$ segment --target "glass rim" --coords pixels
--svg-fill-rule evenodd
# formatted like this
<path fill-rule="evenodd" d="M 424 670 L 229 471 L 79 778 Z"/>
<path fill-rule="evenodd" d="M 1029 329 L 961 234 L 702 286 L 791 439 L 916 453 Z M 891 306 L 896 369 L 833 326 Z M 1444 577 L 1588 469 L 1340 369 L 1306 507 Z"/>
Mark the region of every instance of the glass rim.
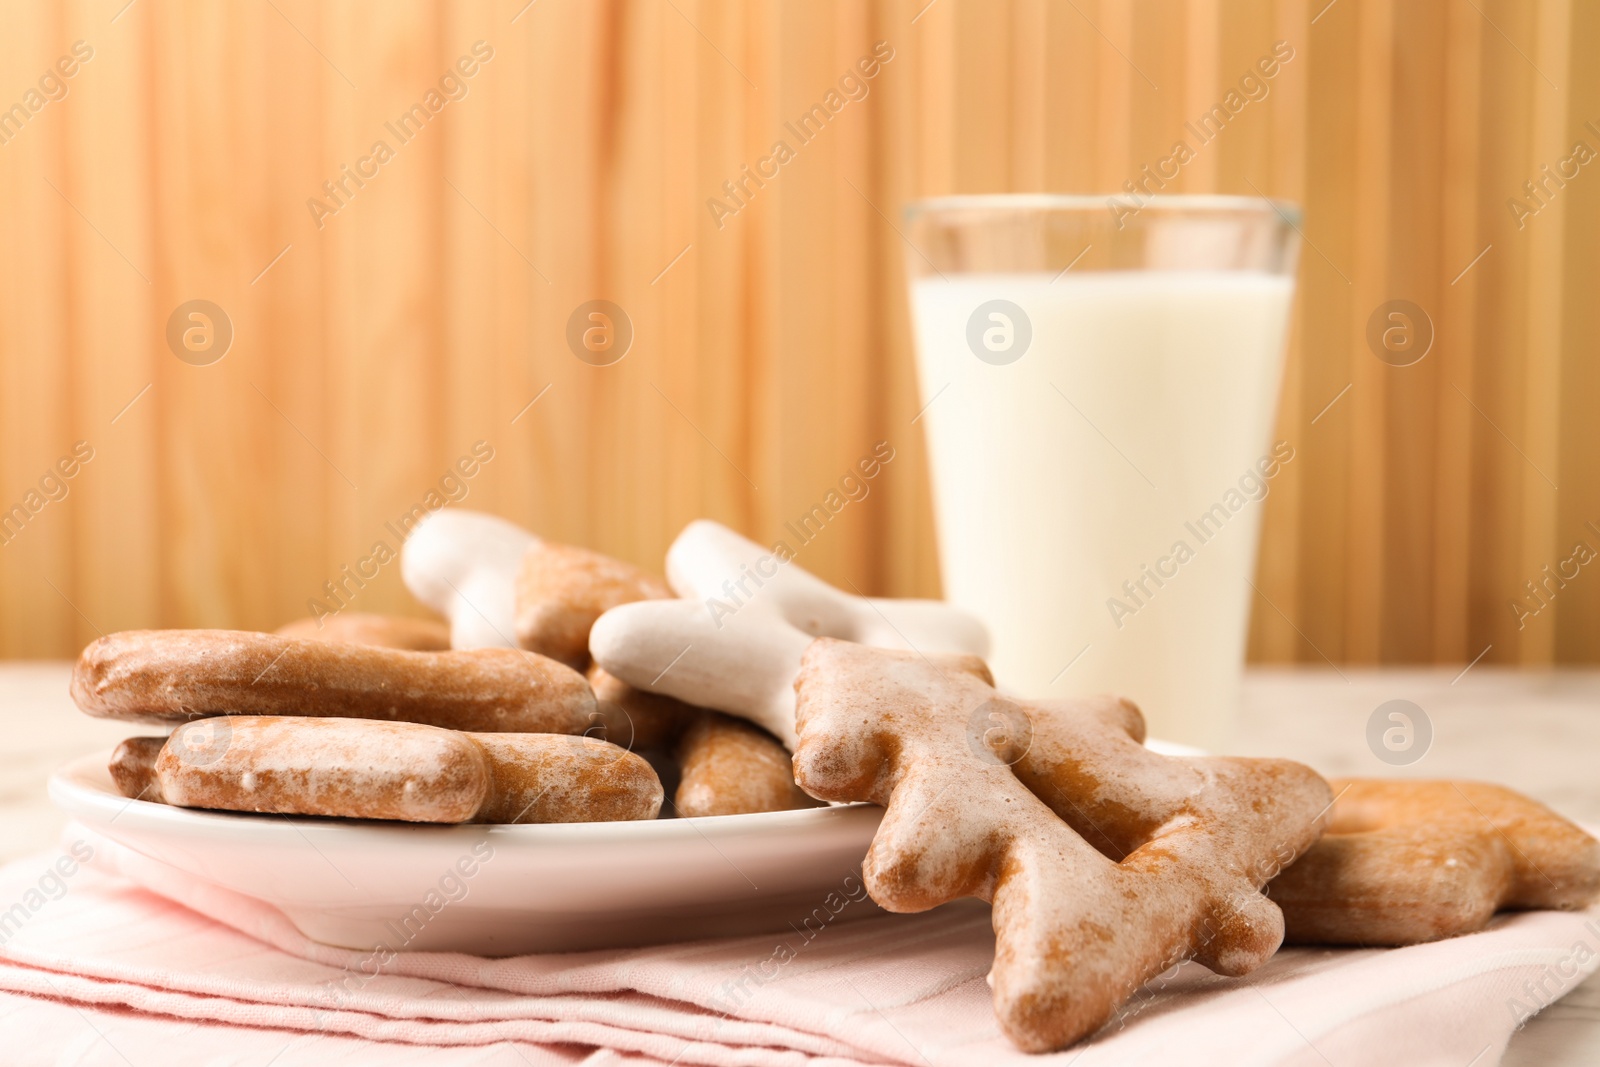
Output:
<path fill-rule="evenodd" d="M 911 200 L 904 205 L 903 216 L 909 222 L 925 216 L 946 212 L 978 210 L 1023 212 L 1028 211 L 1081 211 L 1088 209 L 1105 210 L 1109 200 L 1126 195 L 1121 193 L 1093 194 L 995 193 L 991 194 L 961 194 Z M 1247 213 L 1275 215 L 1297 230 L 1302 217 L 1300 206 L 1293 202 L 1264 197 L 1227 194 L 1157 194 L 1147 197 L 1138 207 L 1139 212 Z"/>

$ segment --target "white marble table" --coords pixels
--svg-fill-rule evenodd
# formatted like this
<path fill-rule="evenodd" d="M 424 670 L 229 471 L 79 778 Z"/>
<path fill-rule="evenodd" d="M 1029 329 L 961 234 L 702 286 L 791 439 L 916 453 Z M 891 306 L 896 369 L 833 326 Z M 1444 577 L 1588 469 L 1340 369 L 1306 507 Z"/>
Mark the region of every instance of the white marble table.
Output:
<path fill-rule="evenodd" d="M 1550 804 L 1571 818 L 1600 826 L 1600 671 L 1531 673 L 1475 668 L 1460 676 L 1459 670 L 1255 670 L 1247 682 L 1244 713 L 1229 750 L 1239 754 L 1287 756 L 1300 759 L 1329 775 L 1480 778 L 1502 782 Z M 106 750 L 131 732 L 127 727 L 78 715 L 67 697 L 68 664 L 47 663 L 0 666 L 0 784 L 0 863 L 51 846 L 66 822 L 45 799 L 45 780 L 55 767 L 81 754 Z M 1596 976 L 1534 1019 L 1514 1037 L 1502 1062 L 1515 1067 L 1562 1067 L 1600 1063 L 1600 976 Z M 1368 747 L 1367 721 L 1379 704 L 1396 699 L 1409 700 L 1423 710 L 1432 724 L 1432 744 L 1418 761 L 1401 767 L 1382 762 Z"/>

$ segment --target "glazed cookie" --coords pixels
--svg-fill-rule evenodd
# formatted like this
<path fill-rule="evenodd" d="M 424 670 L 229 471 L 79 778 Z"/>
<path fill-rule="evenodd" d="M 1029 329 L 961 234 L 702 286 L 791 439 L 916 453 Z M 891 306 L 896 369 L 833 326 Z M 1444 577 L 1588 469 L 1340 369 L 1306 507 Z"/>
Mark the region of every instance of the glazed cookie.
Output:
<path fill-rule="evenodd" d="M 1284 911 L 1288 940 L 1295 943 L 1377 946 L 1412 944 L 1476 931 L 1500 909 L 1577 909 L 1592 903 L 1600 892 L 1600 842 L 1544 805 L 1504 787 L 1468 781 L 1390 781 L 1353 779 L 1333 781 L 1336 796 L 1326 836 L 1270 884 L 1268 894 Z"/>
<path fill-rule="evenodd" d="M 578 670 L 586 670 L 590 661 L 588 642 L 591 626 L 604 611 L 621 604 L 648 599 L 671 598 L 673 594 L 665 582 L 632 565 L 585 548 L 541 541 L 533 544 L 524 552 L 517 577 L 515 597 L 515 631 L 520 647 L 561 661 Z"/>
<path fill-rule="evenodd" d="M 158 803 L 166 803 L 159 781 L 155 773 L 155 762 L 167 740 L 165 736 L 128 738 L 119 744 L 113 753 L 108 769 L 115 785 L 123 796 Z"/>
<path fill-rule="evenodd" d="M 675 755 L 681 776 L 673 804 L 680 817 L 693 817 L 777 811 L 818 806 L 819 802 L 806 795 L 795 782 L 789 753 L 775 738 L 752 724 L 715 712 L 702 711 L 678 741 Z"/>
<path fill-rule="evenodd" d="M 890 911 L 913 913 L 968 895 L 992 901 L 997 953 L 990 976 L 997 1018 L 1006 1035 L 1027 1052 L 1064 1048 L 1107 1022 L 1141 984 L 1191 957 L 1222 975 L 1244 975 L 1275 953 L 1284 932 L 1280 913 L 1258 890 L 1278 869 L 1279 855 L 1300 853 L 1316 839 L 1331 798 L 1325 782 L 1308 769 L 1286 761 L 1182 760 L 1148 754 L 1134 737 L 1130 704 L 1083 715 L 1062 742 L 1032 751 L 1067 713 L 999 696 L 982 661 L 972 656 L 926 656 L 821 638 L 807 648 L 796 684 L 799 742 L 794 759 L 796 779 L 811 796 L 834 801 L 870 801 L 887 809 L 863 868 L 871 898 Z M 1029 781 L 1084 820 L 1103 822 L 1109 839 L 1133 847 L 1117 862 L 1103 855 L 1025 784 Z"/>
<path fill-rule="evenodd" d="M 445 507 L 426 516 L 412 529 L 400 553 L 403 583 L 418 600 L 449 620 L 452 649 L 516 647 L 514 588 L 523 553 L 539 539 L 516 524 L 489 514 Z"/>
<path fill-rule="evenodd" d="M 226 630 L 123 631 L 97 640 L 85 648 L 74 670 L 70 693 L 80 709 L 93 716 L 170 724 L 212 715 L 300 715 L 411 721 L 460 730 L 582 733 L 595 722 L 595 699 L 583 676 L 549 658 L 515 649 L 421 652 Z"/>
<path fill-rule="evenodd" d="M 611 607 L 647 599 L 671 599 L 672 593 L 665 583 L 634 566 L 591 550 L 541 541 L 526 550 L 517 586 L 518 637 L 523 647 L 559 658 L 572 665 L 587 665 L 605 738 L 630 749 L 669 749 L 678 785 L 672 806 L 676 814 L 687 817 L 776 811 L 816 805 L 794 784 L 789 755 L 780 743 L 761 729 L 688 705 L 670 696 L 635 688 L 589 661 L 588 638 L 594 619 Z"/>
<path fill-rule="evenodd" d="M 637 689 L 606 672 L 596 664 L 590 666 L 587 676 L 595 696 L 599 721 L 603 728 L 602 736 L 607 740 L 630 749 L 643 748 L 670 748 L 701 711 L 673 698 Z"/>
<path fill-rule="evenodd" d="M 406 722 L 279 716 L 236 716 L 205 719 L 179 726 L 169 738 L 133 738 L 119 746 L 111 772 L 124 795 L 183 807 L 435 823 L 539 823 L 654 819 L 663 800 L 660 782 L 644 759 L 602 741 L 556 734 L 473 734 Z"/>
<path fill-rule="evenodd" d="M 846 594 L 725 527 L 699 519 L 684 529 L 667 553 L 669 585 L 683 599 L 642 601 L 613 608 L 599 618 L 589 636 L 595 662 L 630 685 L 751 720 L 792 748 L 795 742 L 793 684 L 804 650 L 815 637 L 824 635 L 881 647 L 984 655 L 988 637 L 980 621 L 942 601 L 871 599 Z"/>

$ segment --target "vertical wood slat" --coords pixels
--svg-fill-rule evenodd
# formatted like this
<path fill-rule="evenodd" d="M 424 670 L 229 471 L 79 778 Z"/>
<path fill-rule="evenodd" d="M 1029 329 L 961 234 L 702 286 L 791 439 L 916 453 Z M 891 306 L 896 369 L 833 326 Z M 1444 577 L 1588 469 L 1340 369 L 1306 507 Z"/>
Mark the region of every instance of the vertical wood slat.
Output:
<path fill-rule="evenodd" d="M 1251 648 L 1264 660 L 1469 660 L 1540 662 L 1600 659 L 1600 586 L 1572 581 L 1521 631 L 1509 604 L 1600 518 L 1590 419 L 1600 380 L 1583 356 L 1598 329 L 1581 299 L 1600 267 L 1587 169 L 1519 231 L 1505 208 L 1525 180 L 1566 155 L 1600 105 L 1586 56 L 1600 21 L 1570 0 L 1470 5 L 1288 0 L 1164 5 L 1156 18 L 1126 0 L 783 5 L 629 0 L 564 5 L 420 0 L 329 9 L 301 0 L 256 9 L 159 2 L 126 10 L 31 0 L 0 10 L 0 106 L 16 99 L 75 38 L 90 40 L 97 56 L 0 154 L 0 243 L 18 251 L 0 271 L 0 507 L 10 507 L 75 438 L 93 441 L 96 460 L 0 554 L 0 655 L 67 655 L 98 630 L 140 625 L 272 626 L 299 612 L 481 437 L 497 449 L 464 502 L 652 566 L 683 521 L 707 513 L 770 541 L 876 439 L 890 438 L 898 459 L 869 497 L 805 550 L 807 566 L 878 593 L 933 594 L 938 586 L 905 303 L 900 208 L 908 198 L 960 191 L 1114 192 L 1281 36 L 1297 50 L 1269 93 L 1183 170 L 1182 192 L 1268 193 L 1303 203 L 1307 238 L 1279 431 L 1299 452 L 1268 500 Z M 897 50 L 878 80 L 719 229 L 705 205 L 880 37 Z M 497 57 L 320 230 L 304 206 L 479 38 Z M 163 330 L 173 306 L 196 295 L 222 303 L 237 330 L 234 349 L 218 365 L 190 368 L 167 353 Z M 1387 368 L 1366 347 L 1367 315 L 1393 297 L 1417 298 L 1435 318 L 1435 351 L 1414 368 Z M 634 319 L 635 348 L 613 368 L 580 364 L 563 339 L 571 309 L 596 296 L 619 301 Z M 391 566 L 354 598 L 363 609 L 415 611 Z"/>
<path fill-rule="evenodd" d="M 1182 113 L 1185 122 L 1203 114 L 1217 101 L 1219 86 L 1223 83 L 1221 44 L 1223 34 L 1236 28 L 1237 23 L 1225 26 L 1219 0 L 1199 0 L 1184 7 L 1183 34 L 1187 44 L 1181 89 Z M 1201 150 L 1193 161 L 1185 166 L 1180 185 L 1184 192 L 1206 191 L 1218 188 L 1219 161 L 1218 153 Z M 1186 144 L 1191 138 L 1184 130 L 1174 127 L 1173 137 L 1182 137 Z"/>
<path fill-rule="evenodd" d="M 1368 0 L 1356 7 L 1358 41 L 1355 59 L 1357 128 L 1353 208 L 1354 254 L 1345 267 L 1352 299 L 1348 329 L 1348 356 L 1353 384 L 1349 398 L 1356 430 L 1350 437 L 1348 462 L 1355 476 L 1346 483 L 1349 502 L 1343 659 L 1358 663 L 1376 663 L 1381 640 L 1383 587 L 1386 583 L 1383 477 L 1386 455 L 1386 415 L 1385 366 L 1367 349 L 1367 321 L 1372 310 L 1390 299 L 1389 248 L 1392 218 L 1390 198 L 1393 101 L 1395 4 L 1390 0 Z"/>
<path fill-rule="evenodd" d="M 897 441 L 894 473 L 877 488 L 886 512 L 877 578 L 879 589 L 920 589 L 936 595 L 940 586 L 935 539 L 913 531 L 931 531 L 932 507 L 925 446 L 919 423 L 922 401 L 912 359 L 893 359 L 887 353 L 911 351 L 910 315 L 904 277 L 906 257 L 916 255 L 897 234 L 878 251 L 879 350 L 870 357 L 882 364 L 886 389 L 881 439 Z M 886 148 L 875 162 L 881 173 L 876 191 L 878 203 L 894 205 L 921 195 L 952 191 L 949 176 L 942 165 L 937 178 L 927 169 L 942 157 L 934 149 L 943 143 L 929 118 L 946 115 L 945 107 L 923 109 L 928 92 L 940 89 L 939 72 L 946 68 L 949 50 L 954 46 L 949 23 L 936 5 L 925 9 L 921 0 L 893 0 L 880 6 L 875 38 L 889 41 L 897 52 L 892 66 L 877 77 L 875 109 L 870 112 L 876 140 Z"/>
<path fill-rule="evenodd" d="M 1543 224 L 1527 234 L 1531 247 L 1526 286 L 1528 303 L 1526 385 L 1520 417 L 1522 449 L 1529 461 L 1522 473 L 1520 550 L 1518 557 L 1526 574 L 1535 575 L 1556 564 L 1558 497 L 1562 476 L 1558 452 L 1559 422 L 1550 414 L 1560 409 L 1561 325 L 1565 283 L 1563 267 L 1567 197 L 1553 194 L 1550 205 L 1540 212 Z M 1568 96 L 1559 86 L 1570 83 L 1568 43 L 1572 16 L 1570 0 L 1542 0 L 1535 16 L 1531 62 L 1540 77 L 1533 88 L 1540 105 L 1534 110 L 1527 170 L 1533 174 L 1567 156 Z M 1520 630 L 1519 662 L 1542 665 L 1552 663 L 1556 644 L 1554 623 L 1561 613 L 1558 593 L 1552 624 Z"/>
<path fill-rule="evenodd" d="M 1600 421 L 1591 417 L 1593 399 L 1600 388 L 1600 362 L 1592 355 L 1600 349 L 1600 307 L 1582 295 L 1600 271 L 1600 244 L 1592 236 L 1600 231 L 1600 186 L 1574 182 L 1567 192 L 1564 276 L 1570 284 L 1563 310 L 1561 386 L 1558 412 L 1560 477 L 1565 489 L 1561 494 L 1555 560 L 1567 560 L 1580 542 L 1600 551 L 1600 468 Z M 1586 4 L 1573 6 L 1566 83 L 1569 95 L 1570 134 L 1563 146 L 1563 159 L 1579 140 L 1593 150 L 1600 149 L 1600 67 L 1583 60 L 1589 43 L 1600 30 L 1600 10 Z M 1563 591 L 1556 612 L 1555 660 L 1562 663 L 1592 657 L 1592 636 L 1600 625 L 1600 583 L 1577 581 Z"/>
<path fill-rule="evenodd" d="M 1273 505 L 1265 509 L 1256 578 L 1259 589 L 1251 620 L 1250 647 L 1256 657 L 1269 661 L 1293 661 L 1305 642 L 1292 620 L 1304 617 L 1299 571 L 1306 558 L 1305 546 L 1297 535 L 1296 517 L 1303 513 L 1308 486 L 1304 463 L 1291 463 L 1281 470 L 1271 490 Z M 1271 187 L 1279 197 L 1303 205 L 1307 194 L 1306 151 L 1308 135 L 1307 103 L 1310 17 L 1305 0 L 1278 0 L 1273 13 L 1273 41 L 1284 40 L 1297 54 L 1276 76 L 1271 90 L 1277 101 L 1272 112 Z M 1319 412 L 1307 394 L 1305 310 L 1303 290 L 1292 313 L 1276 437 L 1288 441 L 1304 455 L 1311 421 Z"/>
<path fill-rule="evenodd" d="M 1099 36 L 1093 55 L 1098 77 L 1096 106 L 1095 155 L 1097 162 L 1097 185 L 1099 189 L 1121 191 L 1133 168 L 1133 133 L 1134 99 L 1139 87 L 1149 88 L 1142 75 L 1135 72 L 1131 63 L 1117 53 L 1119 40 L 1124 53 L 1131 37 L 1130 0 L 1099 0 L 1092 10 L 1095 22 L 1086 28 Z"/>
<path fill-rule="evenodd" d="M 1013 118 L 1009 137 L 1011 186 L 1019 190 L 1042 190 L 1048 188 L 1046 173 L 1051 135 L 1048 119 L 1050 61 L 1047 31 L 1051 12 L 1047 0 L 1017 0 L 1014 6 L 1009 47 L 1011 77 L 1010 96 Z"/>
<path fill-rule="evenodd" d="M 797 157 L 761 196 L 774 195 L 772 213 L 780 243 L 790 233 L 814 225 L 813 237 L 781 258 L 773 307 L 777 343 L 766 365 L 775 387 L 769 417 L 777 428 L 775 466 L 761 474 L 760 526 L 773 537 L 785 521 L 802 515 L 835 477 L 841 452 L 851 447 L 853 423 L 850 410 L 861 395 L 856 353 L 840 326 L 848 308 L 836 287 L 858 269 L 862 252 L 851 236 L 886 226 L 872 204 L 862 204 L 864 175 L 853 165 L 847 137 L 858 114 L 847 105 L 806 141 L 772 121 L 773 134 L 793 143 Z M 773 110 L 797 126 L 838 76 L 834 21 L 838 5 L 824 4 L 804 15 L 791 10 L 779 15 L 778 33 L 784 43 L 779 64 L 771 71 Z M 839 529 L 824 527 L 812 542 L 801 544 L 791 534 L 782 538 L 794 546 L 804 567 L 846 574 Z M 847 216 L 857 220 L 851 228 L 839 224 Z"/>
<path fill-rule="evenodd" d="M 1541 105 L 1541 79 L 1525 57 L 1536 27 L 1532 5 L 1491 5 L 1482 12 L 1490 27 L 1483 50 L 1483 150 L 1478 163 L 1486 191 L 1479 205 L 1485 236 L 1497 246 L 1474 269 L 1483 299 L 1476 310 L 1473 391 L 1457 398 L 1472 411 L 1474 460 L 1473 510 L 1476 515 L 1500 515 L 1503 521 L 1480 523 L 1473 539 L 1469 649 L 1493 648 L 1520 662 L 1524 636 L 1508 607 L 1511 596 L 1524 595 L 1523 584 L 1540 576 L 1527 572 L 1524 541 L 1524 478 L 1540 477 L 1529 469 L 1523 439 L 1522 403 L 1528 387 L 1530 294 L 1526 283 L 1532 268 L 1533 232 L 1550 221 L 1542 212 L 1522 227 L 1510 221 L 1508 206 L 1512 198 L 1527 199 L 1523 189 L 1534 148 L 1534 114 Z M 1535 621 L 1539 626 L 1554 623 L 1557 613 L 1548 611 Z"/>
<path fill-rule="evenodd" d="M 1303 233 L 1297 299 L 1303 347 L 1299 354 L 1308 417 L 1303 427 L 1279 421 L 1279 436 L 1300 441 L 1291 473 L 1309 487 L 1289 520 L 1307 563 L 1297 573 L 1298 600 L 1305 607 L 1284 621 L 1298 631 L 1292 659 L 1316 662 L 1345 659 L 1346 586 L 1351 562 L 1348 549 L 1351 473 L 1349 442 L 1357 431 L 1357 405 L 1350 403 L 1355 386 L 1350 357 L 1355 300 L 1347 274 L 1355 251 L 1353 217 L 1355 174 L 1353 166 L 1359 131 L 1355 116 L 1359 14 L 1357 6 L 1341 3 L 1318 11 L 1292 61 L 1307 80 L 1305 123 L 1317 136 L 1307 138 Z M 1270 609 L 1258 599 L 1254 607 L 1257 616 Z M 1270 525 L 1274 509 L 1269 497 L 1266 522 Z M 1306 530 L 1320 531 L 1314 539 L 1305 538 Z"/>
<path fill-rule="evenodd" d="M 67 402 L 67 359 L 41 359 L 39 352 L 69 352 L 74 346 L 66 313 L 73 297 L 68 274 L 70 251 L 66 244 L 69 226 L 85 227 L 66 199 L 82 193 L 66 186 L 60 165 L 66 156 L 65 109 L 57 102 L 19 129 L 6 128 L 10 138 L 0 149 L 0 189 L 18 228 L 0 270 L 0 346 L 16 355 L 0 364 L 0 464 L 5 510 L 24 500 L 27 492 L 42 493 L 37 481 L 59 455 L 70 452 L 72 442 L 62 408 Z M 48 504 L 24 525 L 6 525 L 0 567 L 10 593 L 0 605 L 0 640 L 22 655 L 43 655 L 78 631 L 69 589 L 57 593 L 39 575 L 64 583 L 72 540 L 70 519 L 57 504 Z M 59 13 L 37 6 L 11 12 L 0 38 L 0 62 L 32 82 L 72 42 Z M 29 314 L 28 297 L 47 314 Z M 28 552 L 32 567 L 23 564 L 22 553 Z"/>
<path fill-rule="evenodd" d="M 1423 307 L 1436 332 L 1444 282 L 1440 277 L 1443 133 L 1445 12 L 1435 7 L 1399 4 L 1394 7 L 1390 147 L 1387 224 L 1391 232 L 1403 226 L 1408 240 L 1396 241 L 1385 234 L 1385 299 L 1407 299 Z M 1420 361 L 1406 366 L 1379 365 L 1383 380 L 1381 547 L 1385 585 L 1397 575 L 1406 574 L 1413 596 L 1392 597 L 1380 588 L 1375 655 L 1379 661 L 1425 661 L 1431 652 L 1434 487 L 1439 476 L 1435 451 L 1438 389 L 1442 388 L 1443 353 L 1431 349 Z"/>
<path fill-rule="evenodd" d="M 447 373 L 442 384 L 440 477 L 480 439 L 496 450 L 497 459 L 469 480 L 455 474 L 466 494 L 463 505 L 505 506 L 495 463 L 509 451 L 513 400 L 502 392 L 497 305 L 502 294 L 497 286 L 483 284 L 475 265 L 495 263 L 494 278 L 517 277 L 511 270 L 521 265 L 523 279 L 538 282 L 505 237 L 520 231 L 513 205 L 500 195 L 493 136 L 500 113 L 496 106 L 514 79 L 497 77 L 505 71 L 493 60 L 470 78 L 457 75 L 466 95 L 448 107 L 448 124 L 442 124 L 443 157 L 440 211 L 443 217 L 442 344 Z M 445 72 L 480 39 L 502 55 L 513 46 L 494 22 L 492 4 L 449 5 L 441 14 L 439 43 L 432 65 Z"/>
<path fill-rule="evenodd" d="M 1442 380 L 1435 394 L 1437 436 L 1432 577 L 1432 659 L 1446 661 L 1471 658 L 1477 651 L 1468 648 L 1470 559 L 1472 449 L 1474 412 L 1456 392 L 1474 393 L 1475 313 L 1481 276 L 1472 263 L 1488 244 L 1478 223 L 1482 178 L 1476 165 L 1480 151 L 1483 20 L 1477 12 L 1454 4 L 1445 10 L 1445 119 L 1443 124 L 1441 274 L 1450 273 L 1443 281 L 1435 339 Z"/>
<path fill-rule="evenodd" d="M 152 200 L 156 145 L 154 110 L 153 24 L 125 19 L 112 25 L 99 7 L 85 4 L 77 9 L 73 33 L 95 49 L 95 58 L 77 73 L 60 119 L 68 134 L 56 167 L 81 192 L 80 207 L 87 217 L 105 220 L 109 236 L 139 269 L 134 271 L 70 210 L 63 210 L 57 238 L 65 246 L 64 280 L 74 295 L 72 307 L 62 310 L 71 320 L 73 346 L 65 353 L 4 353 L 0 361 L 38 357 L 67 359 L 76 367 L 78 433 L 96 448 L 94 464 L 77 478 L 76 550 L 69 577 L 76 587 L 73 597 L 81 611 L 69 647 L 53 646 L 48 653 L 57 656 L 103 631 L 143 625 L 165 617 L 170 594 L 161 546 L 163 516 L 161 488 L 168 477 L 159 450 L 158 366 L 169 359 L 161 333 L 165 325 L 153 286 L 158 224 L 146 207 Z M 4 598 L 35 595 L 8 585 Z"/>

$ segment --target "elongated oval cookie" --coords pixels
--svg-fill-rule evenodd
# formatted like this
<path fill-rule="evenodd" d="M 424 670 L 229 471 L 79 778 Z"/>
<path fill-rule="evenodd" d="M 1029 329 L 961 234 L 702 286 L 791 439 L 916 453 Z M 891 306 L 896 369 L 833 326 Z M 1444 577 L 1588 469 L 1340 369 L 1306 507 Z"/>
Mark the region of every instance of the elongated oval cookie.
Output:
<path fill-rule="evenodd" d="M 213 715 L 276 715 L 325 716 L 416 722 L 457 730 L 580 733 L 594 724 L 596 709 L 593 694 L 582 675 L 551 659 L 516 649 L 420 652 L 226 630 L 123 631 L 92 642 L 81 655 L 72 677 L 71 694 L 80 709 L 93 716 L 157 723 L 173 723 Z"/>
<path fill-rule="evenodd" d="M 193 808 L 439 823 L 541 823 L 653 819 L 663 800 L 661 784 L 644 759 L 600 740 L 553 734 L 462 733 L 414 723 L 276 716 L 236 716 L 205 719 L 179 726 L 169 738 L 132 738 L 120 745 L 112 760 L 112 775 L 123 795 Z"/>
<path fill-rule="evenodd" d="M 715 712 L 702 711 L 677 742 L 676 755 L 682 774 L 673 802 L 679 816 L 693 817 L 779 811 L 819 806 L 822 802 L 809 797 L 794 781 L 790 755 L 777 739 L 751 723 Z"/>

